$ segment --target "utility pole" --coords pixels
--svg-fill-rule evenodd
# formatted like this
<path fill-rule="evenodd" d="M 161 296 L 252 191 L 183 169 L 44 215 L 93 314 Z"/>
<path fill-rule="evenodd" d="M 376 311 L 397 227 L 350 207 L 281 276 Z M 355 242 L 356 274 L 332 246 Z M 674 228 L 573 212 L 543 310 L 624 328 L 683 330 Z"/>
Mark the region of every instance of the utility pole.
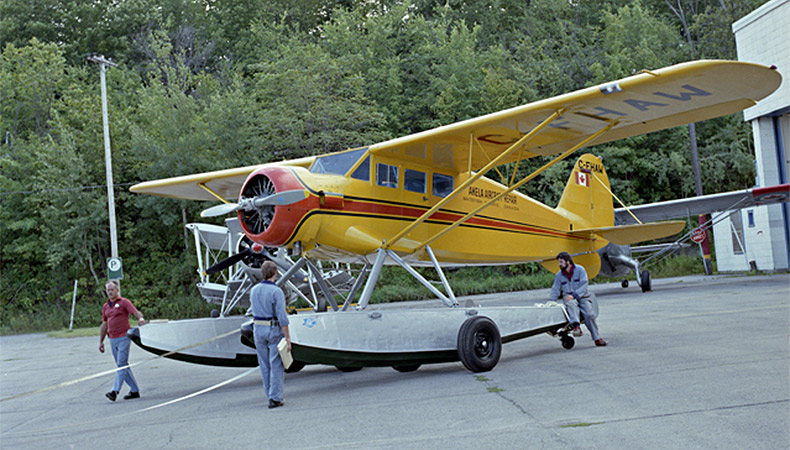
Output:
<path fill-rule="evenodd" d="M 106 85 L 106 66 L 117 67 L 116 64 L 104 58 L 102 54 L 98 56 L 89 56 L 87 59 L 92 62 L 99 64 L 100 68 L 101 99 L 102 103 L 102 112 L 104 143 L 106 166 L 106 174 L 108 198 L 109 222 L 110 226 L 111 256 L 114 260 L 118 258 L 118 253 L 117 236 L 115 214 L 114 189 L 113 181 L 108 117 Z"/>
<path fill-rule="evenodd" d="M 697 196 L 702 196 L 703 192 L 701 180 L 695 124 L 693 122 L 688 125 L 694 178 L 695 182 L 695 192 Z M 713 274 L 710 249 L 709 235 L 706 229 L 704 239 L 698 244 L 702 253 L 705 273 L 707 275 Z M 698 216 L 699 228 L 703 229 L 707 221 L 707 215 L 702 214 Z"/>

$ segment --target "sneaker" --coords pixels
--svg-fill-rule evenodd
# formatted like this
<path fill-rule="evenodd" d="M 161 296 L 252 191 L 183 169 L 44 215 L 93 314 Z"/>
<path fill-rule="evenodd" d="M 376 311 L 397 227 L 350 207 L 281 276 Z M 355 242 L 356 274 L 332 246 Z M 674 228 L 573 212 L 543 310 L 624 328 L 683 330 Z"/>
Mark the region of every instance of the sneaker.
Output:
<path fill-rule="evenodd" d="M 140 398 L 140 393 L 138 392 L 131 392 L 122 398 L 125 400 Z"/>
<path fill-rule="evenodd" d="M 575 326 L 572 331 L 572 335 L 576 337 L 580 337 L 584 334 L 579 326 Z"/>
<path fill-rule="evenodd" d="M 284 405 L 285 404 L 281 401 L 278 401 L 270 399 L 269 401 L 268 408 L 270 409 L 279 407 Z"/>
<path fill-rule="evenodd" d="M 105 394 L 105 396 L 111 401 L 116 401 L 118 391 L 110 391 Z"/>
<path fill-rule="evenodd" d="M 602 338 L 600 338 L 594 341 L 594 342 L 596 346 L 607 346 L 606 340 L 605 342 Z"/>

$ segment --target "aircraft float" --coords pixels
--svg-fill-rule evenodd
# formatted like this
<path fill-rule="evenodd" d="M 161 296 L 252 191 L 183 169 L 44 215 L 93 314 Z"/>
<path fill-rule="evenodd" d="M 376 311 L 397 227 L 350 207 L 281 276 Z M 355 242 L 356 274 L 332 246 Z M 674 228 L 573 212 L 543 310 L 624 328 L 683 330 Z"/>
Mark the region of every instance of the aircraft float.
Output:
<path fill-rule="evenodd" d="M 131 187 L 132 192 L 199 201 L 214 200 L 222 203 L 203 211 L 203 217 L 234 213 L 250 245 L 234 261 L 273 249 L 285 249 L 298 260 L 281 264 L 281 286 L 304 277 L 304 272 L 321 273 L 315 261 L 363 264 L 364 268 L 346 294 L 342 305 L 320 275 L 314 279 L 332 310 L 291 316 L 292 353 L 298 368 L 305 364 L 330 364 L 347 371 L 367 366 L 391 366 L 400 371 L 416 370 L 421 364 L 459 361 L 472 372 L 490 371 L 498 362 L 503 343 L 543 333 L 559 335 L 565 348 L 574 347 L 573 338 L 564 333 L 568 316 L 561 305 L 491 307 L 459 305 L 441 268 L 451 266 L 509 264 L 537 261 L 556 272 L 555 254 L 567 250 L 592 278 L 602 269 L 598 252 L 609 244 L 626 245 L 678 234 L 684 227 L 684 221 L 639 223 L 615 226 L 613 196 L 602 160 L 588 153 L 577 159 L 557 208 L 552 208 L 516 191 L 548 168 L 582 148 L 741 111 L 773 92 L 782 81 L 774 67 L 731 61 L 693 61 L 653 71 L 645 71 L 623 79 L 376 144 L 335 153 L 146 182 Z M 213 336 L 229 335 L 225 338 L 169 355 L 175 359 L 214 365 L 258 365 L 254 355 L 231 333 L 250 318 L 221 317 L 149 324 L 129 331 L 135 343 L 159 355 Z M 445 304 L 446 308 L 397 310 L 368 307 L 383 264 L 400 265 Z M 521 180 L 499 171 L 501 165 L 537 157 L 552 159 Z M 413 267 L 434 267 L 444 290 L 437 289 Z M 499 181 L 485 177 L 491 170 L 499 174 Z M 350 301 L 362 290 L 355 308 Z"/>

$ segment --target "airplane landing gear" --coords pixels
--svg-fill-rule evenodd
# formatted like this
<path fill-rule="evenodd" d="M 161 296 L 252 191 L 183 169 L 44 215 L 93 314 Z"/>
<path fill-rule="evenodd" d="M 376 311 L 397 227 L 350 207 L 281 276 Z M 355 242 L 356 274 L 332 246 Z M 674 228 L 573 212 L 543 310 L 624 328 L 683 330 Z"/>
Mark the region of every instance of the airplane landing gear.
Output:
<path fill-rule="evenodd" d="M 651 291 L 651 275 L 649 271 L 644 269 L 641 273 L 640 281 L 641 281 L 640 287 L 641 285 L 642 292 L 646 292 Z"/>

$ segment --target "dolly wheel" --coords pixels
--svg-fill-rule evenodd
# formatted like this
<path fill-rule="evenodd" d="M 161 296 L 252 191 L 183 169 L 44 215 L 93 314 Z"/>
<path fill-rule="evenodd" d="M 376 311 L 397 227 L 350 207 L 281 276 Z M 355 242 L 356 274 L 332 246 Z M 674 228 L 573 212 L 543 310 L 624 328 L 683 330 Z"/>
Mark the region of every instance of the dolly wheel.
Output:
<path fill-rule="evenodd" d="M 569 336 L 566 335 L 561 338 L 561 344 L 563 348 L 569 350 L 573 348 L 575 344 L 575 341 L 573 337 Z"/>
<path fill-rule="evenodd" d="M 490 318 L 482 316 L 475 316 L 466 320 L 460 328 L 457 341 L 458 345 L 457 351 L 460 359 L 465 367 L 472 372 L 482 372 L 489 371 L 494 368 L 500 358 L 502 346 L 501 337 L 497 326 Z"/>
<path fill-rule="evenodd" d="M 294 373 L 298 372 L 304 368 L 305 367 L 305 363 L 301 361 L 295 360 L 291 362 L 291 365 L 284 371 L 287 373 Z"/>

